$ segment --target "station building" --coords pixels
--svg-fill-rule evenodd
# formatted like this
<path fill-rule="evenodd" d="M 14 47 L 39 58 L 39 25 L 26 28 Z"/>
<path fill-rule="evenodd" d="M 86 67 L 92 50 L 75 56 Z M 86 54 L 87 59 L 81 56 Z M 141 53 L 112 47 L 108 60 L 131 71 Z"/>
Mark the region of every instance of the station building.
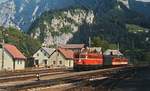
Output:
<path fill-rule="evenodd" d="M 16 47 L 16 46 L 9 44 L 4 44 L 2 49 L 2 46 L 0 49 L 0 69 L 3 70 L 24 70 L 25 68 L 25 64 L 26 58 Z"/>

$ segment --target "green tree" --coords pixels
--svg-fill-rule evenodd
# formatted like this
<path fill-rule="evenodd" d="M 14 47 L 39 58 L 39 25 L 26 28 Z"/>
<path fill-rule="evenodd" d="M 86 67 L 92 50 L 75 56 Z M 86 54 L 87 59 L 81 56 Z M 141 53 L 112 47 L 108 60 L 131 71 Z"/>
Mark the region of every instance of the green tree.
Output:
<path fill-rule="evenodd" d="M 114 44 L 112 44 L 108 42 L 107 41 L 102 39 L 99 37 L 94 37 L 92 40 L 92 46 L 98 47 L 102 47 L 104 49 L 102 50 L 111 49 L 116 49 L 118 47 Z"/>
<path fill-rule="evenodd" d="M 144 52 L 144 61 L 150 62 L 150 52 L 146 52 L 145 54 Z"/>
<path fill-rule="evenodd" d="M 4 30 L 6 30 L 4 36 L 5 43 L 7 43 L 15 45 L 25 56 L 30 57 L 31 56 L 40 48 L 41 44 L 42 43 L 38 42 L 40 41 L 32 38 L 28 35 L 24 33 L 17 29 L 10 27 L 6 29 Z"/>

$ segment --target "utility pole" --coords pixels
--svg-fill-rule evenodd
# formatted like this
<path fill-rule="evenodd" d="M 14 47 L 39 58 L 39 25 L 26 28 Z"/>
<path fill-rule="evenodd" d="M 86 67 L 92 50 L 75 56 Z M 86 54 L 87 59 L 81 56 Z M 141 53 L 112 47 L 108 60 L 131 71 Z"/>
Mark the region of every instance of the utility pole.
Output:
<path fill-rule="evenodd" d="M 4 67 L 4 43 L 5 45 L 4 36 L 4 32 L 5 30 L 3 28 L 2 35 L 2 65 L 1 69 L 5 68 Z"/>
<path fill-rule="evenodd" d="M 1 43 L 0 43 L 2 47 L 2 52 L 1 50 L 2 54 L 1 52 L 1 59 L 2 57 L 1 62 L 1 69 L 5 68 L 4 67 L 4 43 L 5 45 L 4 36 L 4 30 L 5 32 L 4 27 L 1 32 L 2 32 L 1 41 Z"/>
<path fill-rule="evenodd" d="M 88 41 L 89 47 L 93 46 L 91 45 L 92 43 L 91 38 L 92 34 L 92 30 L 91 25 L 93 23 L 90 23 L 88 24 L 89 28 L 89 37 Z"/>
<path fill-rule="evenodd" d="M 91 47 L 91 37 L 89 37 L 89 42 L 88 40 L 89 44 L 89 47 Z"/>
<path fill-rule="evenodd" d="M 120 51 L 120 45 L 118 41 L 117 46 L 117 50 Z M 121 57 L 119 55 L 118 53 L 118 57 Z"/>
<path fill-rule="evenodd" d="M 120 50 L 120 45 L 118 41 L 117 45 L 117 49 Z"/>

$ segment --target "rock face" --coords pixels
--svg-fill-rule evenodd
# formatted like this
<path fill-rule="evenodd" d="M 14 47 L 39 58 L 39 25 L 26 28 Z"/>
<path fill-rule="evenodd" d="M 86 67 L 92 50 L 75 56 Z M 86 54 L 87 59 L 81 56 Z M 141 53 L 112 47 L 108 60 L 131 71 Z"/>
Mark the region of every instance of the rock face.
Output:
<path fill-rule="evenodd" d="M 7 27 L 10 25 L 15 26 L 13 22 L 12 23 L 12 19 L 16 18 L 14 17 L 15 11 L 15 5 L 13 1 L 8 2 L 10 1 L 5 1 L 5 3 L 1 2 L 0 7 L 0 25 L 3 25 Z"/>
<path fill-rule="evenodd" d="M 74 0 L 6 0 L 2 2 L 1 0 L 0 4 L 1 2 L 0 7 L 0 21 L 1 19 L 0 25 L 5 25 L 6 27 L 10 25 L 17 26 L 19 27 L 17 28 L 23 29 L 21 30 L 27 31 L 32 22 L 45 11 L 50 10 L 56 9 L 60 9 L 68 7 L 75 4 Z"/>
<path fill-rule="evenodd" d="M 66 44 L 73 36 L 73 34 L 79 30 L 78 28 L 84 23 L 91 24 L 93 23 L 94 15 L 93 11 L 91 10 L 87 10 L 76 8 L 77 9 L 72 9 L 63 11 L 53 12 L 52 14 L 48 14 L 48 17 L 53 17 L 51 18 L 46 18 L 46 17 L 44 14 L 43 17 L 45 17 L 35 23 L 31 29 L 32 29 L 31 36 L 35 38 L 43 37 L 44 42 L 43 45 L 47 46 L 51 45 L 60 44 Z M 45 26 L 44 28 L 43 30 L 43 26 Z M 44 35 L 46 36 L 41 36 Z M 38 27 L 35 27 L 36 26 Z"/>

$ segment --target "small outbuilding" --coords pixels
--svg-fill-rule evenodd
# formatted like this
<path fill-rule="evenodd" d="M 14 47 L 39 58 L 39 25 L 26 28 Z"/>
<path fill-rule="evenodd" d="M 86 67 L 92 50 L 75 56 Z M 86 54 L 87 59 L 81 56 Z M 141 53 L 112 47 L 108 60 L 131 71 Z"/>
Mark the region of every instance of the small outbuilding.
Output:
<path fill-rule="evenodd" d="M 25 64 L 26 58 L 16 47 L 16 46 L 9 44 L 4 44 L 3 50 L 1 47 L 0 52 L 0 64 L 1 68 L 0 66 L 1 69 L 10 70 L 24 70 L 25 68 Z"/>
<path fill-rule="evenodd" d="M 56 49 L 54 53 L 50 56 L 48 63 L 49 66 L 50 64 L 50 67 L 57 68 L 73 68 L 74 64 L 74 52 L 71 50 L 69 49 L 60 48 Z"/>
<path fill-rule="evenodd" d="M 52 54 L 56 49 L 54 48 L 42 47 L 33 55 L 34 61 L 34 65 L 37 67 L 48 67 L 49 66 L 48 63 L 49 59 Z"/>

